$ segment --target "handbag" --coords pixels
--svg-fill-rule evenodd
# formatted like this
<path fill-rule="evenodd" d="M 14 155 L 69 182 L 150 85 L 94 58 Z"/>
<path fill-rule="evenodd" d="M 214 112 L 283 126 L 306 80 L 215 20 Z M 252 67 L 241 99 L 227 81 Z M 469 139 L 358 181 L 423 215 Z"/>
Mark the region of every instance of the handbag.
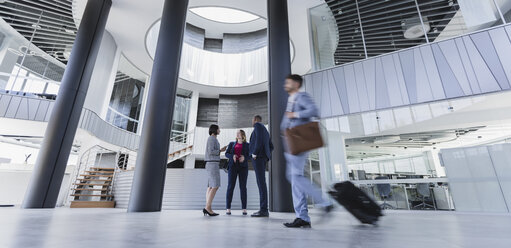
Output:
<path fill-rule="evenodd" d="M 285 129 L 285 136 L 287 143 L 289 152 L 294 155 L 297 155 L 304 152 L 319 148 L 324 146 L 324 142 L 321 134 L 319 126 L 319 122 L 313 121 L 308 123 L 290 128 Z"/>
<path fill-rule="evenodd" d="M 225 160 L 226 161 L 222 160 L 219 167 L 219 168 L 225 172 L 226 173 L 228 173 L 228 169 L 229 159 Z"/>

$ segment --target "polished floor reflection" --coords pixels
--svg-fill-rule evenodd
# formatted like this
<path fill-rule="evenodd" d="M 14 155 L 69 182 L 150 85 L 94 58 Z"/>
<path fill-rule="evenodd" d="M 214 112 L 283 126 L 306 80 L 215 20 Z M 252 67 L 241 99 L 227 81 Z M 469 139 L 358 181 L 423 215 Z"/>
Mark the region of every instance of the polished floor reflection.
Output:
<path fill-rule="evenodd" d="M 451 212 L 414 212 L 400 211 L 388 212 L 378 227 L 362 226 L 346 212 L 335 212 L 330 220 L 324 223 L 313 223 L 313 229 L 287 229 L 282 227 L 282 222 L 293 218 L 292 214 L 273 213 L 269 219 L 259 219 L 242 216 L 240 211 L 234 211 L 232 216 L 222 215 L 218 217 L 203 217 L 201 211 L 166 211 L 154 213 L 127 213 L 122 209 L 71 209 L 63 208 L 51 210 L 25 210 L 14 208 L 0 208 L 0 247 L 14 248 L 19 247 L 95 247 L 205 247 L 209 248 L 242 247 L 299 247 L 316 248 L 339 247 L 443 247 L 465 248 L 470 247 L 508 247 L 511 243 L 511 215 L 494 215 L 462 214 Z M 318 215 L 313 210 L 312 219 L 318 219 Z"/>

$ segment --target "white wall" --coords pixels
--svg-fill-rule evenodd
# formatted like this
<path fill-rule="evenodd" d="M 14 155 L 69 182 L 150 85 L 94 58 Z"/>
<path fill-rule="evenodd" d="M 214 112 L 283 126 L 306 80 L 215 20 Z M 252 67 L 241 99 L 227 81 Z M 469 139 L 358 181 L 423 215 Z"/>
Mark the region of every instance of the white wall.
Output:
<path fill-rule="evenodd" d="M 195 154 L 197 158 L 203 158 L 205 153 L 206 145 L 207 140 L 209 136 L 209 128 L 203 127 L 196 127 L 194 140 L 193 147 L 193 154 Z M 223 129 L 220 127 L 221 134 L 217 137 L 221 147 L 226 146 L 231 142 L 235 141 L 236 134 L 239 129 Z M 240 128 L 245 131 L 248 141 L 250 138 L 250 136 L 253 130 L 252 126 L 251 128 Z"/>
<path fill-rule="evenodd" d="M 114 39 L 109 32 L 105 31 L 103 36 L 93 72 L 91 78 L 91 80 L 84 105 L 84 108 L 89 109 L 98 114 L 101 118 L 105 119 L 107 112 L 109 102 L 112 92 L 120 56 L 120 52 Z"/>
<path fill-rule="evenodd" d="M 11 164 L 9 165 L 0 165 L 0 204 L 11 204 L 18 205 L 22 204 L 26 190 L 28 186 L 33 169 L 33 165 L 27 165 Z M 57 206 L 62 206 L 69 192 L 69 185 L 70 175 L 69 170 L 66 170 L 62 183 L 59 195 L 57 202 Z"/>

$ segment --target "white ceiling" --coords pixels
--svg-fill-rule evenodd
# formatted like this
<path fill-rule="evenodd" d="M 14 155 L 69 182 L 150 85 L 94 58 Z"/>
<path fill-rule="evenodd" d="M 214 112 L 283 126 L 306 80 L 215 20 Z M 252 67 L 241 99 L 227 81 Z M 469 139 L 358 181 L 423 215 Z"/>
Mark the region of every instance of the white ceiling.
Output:
<path fill-rule="evenodd" d="M 146 34 L 150 27 L 161 17 L 164 0 L 114 0 L 107 24 L 106 29 L 114 38 L 117 44 L 125 56 L 146 74 L 150 74 L 153 61 L 146 50 L 145 41 Z M 309 34 L 308 9 L 324 2 L 323 0 L 293 0 L 288 2 L 289 15 L 290 37 L 295 49 L 295 57 L 292 64 L 292 69 L 293 73 L 304 74 L 311 70 L 311 54 L 309 42 Z M 267 15 L 266 1 L 240 0 L 190 0 L 189 7 L 212 6 L 228 7 L 246 11 L 260 16 L 266 19 Z M 189 16 L 189 21 L 196 25 L 209 30 L 207 35 L 215 36 L 215 29 L 221 29 L 230 32 L 235 32 L 242 29 L 235 24 L 225 24 L 208 21 L 198 21 L 196 16 Z M 74 10 L 75 20 L 83 11 L 86 1 L 80 0 L 74 0 L 75 12 Z M 241 88 L 234 94 L 245 93 L 251 93 L 251 89 L 245 89 Z M 253 29 L 257 30 L 261 28 L 260 24 L 256 20 Z M 250 28 L 242 31 L 251 31 Z M 264 89 L 267 87 L 254 87 Z"/>

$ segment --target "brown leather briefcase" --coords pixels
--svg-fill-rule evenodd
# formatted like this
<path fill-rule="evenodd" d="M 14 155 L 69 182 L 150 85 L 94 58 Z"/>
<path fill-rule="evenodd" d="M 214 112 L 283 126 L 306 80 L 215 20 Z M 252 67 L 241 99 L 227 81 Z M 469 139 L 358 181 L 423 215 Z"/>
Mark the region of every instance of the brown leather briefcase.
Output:
<path fill-rule="evenodd" d="M 289 152 L 294 155 L 297 155 L 304 152 L 319 148 L 324 146 L 324 142 L 322 138 L 319 126 L 319 122 L 309 122 L 309 123 L 286 129 L 285 134 Z"/>

